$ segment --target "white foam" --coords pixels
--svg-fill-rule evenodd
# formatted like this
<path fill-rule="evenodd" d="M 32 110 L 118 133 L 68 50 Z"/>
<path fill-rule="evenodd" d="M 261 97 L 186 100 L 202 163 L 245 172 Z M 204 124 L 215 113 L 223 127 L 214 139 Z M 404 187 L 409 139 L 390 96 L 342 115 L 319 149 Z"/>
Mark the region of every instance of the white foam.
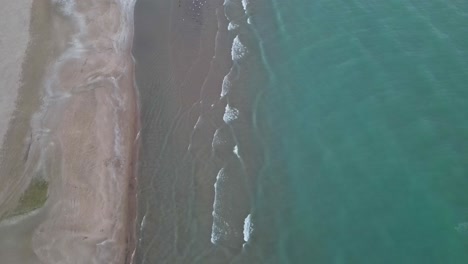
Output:
<path fill-rule="evenodd" d="M 230 79 L 230 73 L 228 73 L 224 78 L 223 80 L 222 87 L 221 95 L 219 96 L 223 97 L 226 96 L 229 92 L 232 86 L 232 84 L 229 79 Z"/>
<path fill-rule="evenodd" d="M 210 240 L 212 244 L 216 245 L 219 240 L 221 235 L 220 236 L 221 230 L 213 223 L 211 236 L 211 240 Z"/>
<path fill-rule="evenodd" d="M 237 23 L 231 22 L 228 24 L 228 28 L 226 28 L 230 31 L 231 31 L 235 30 L 239 28 L 239 25 Z"/>
<path fill-rule="evenodd" d="M 227 140 L 222 137 L 221 133 L 222 133 L 220 129 L 217 129 L 213 137 L 212 144 L 212 148 L 215 149 L 216 147 L 227 143 Z"/>
<path fill-rule="evenodd" d="M 235 145 L 233 151 L 234 155 L 235 154 L 239 159 L 240 157 L 238 150 L 238 145 Z"/>
<path fill-rule="evenodd" d="M 147 214 L 145 214 L 142 219 L 140 226 L 140 234 L 142 234 L 143 230 L 146 225 L 146 218 Z M 141 236 L 139 240 L 141 241 Z"/>
<path fill-rule="evenodd" d="M 213 208 L 216 209 L 217 207 L 217 202 L 216 195 L 219 194 L 218 186 L 220 182 L 224 180 L 225 175 L 224 170 L 224 168 L 221 168 L 217 175 L 215 185 L 214 183 L 215 191 L 215 198 Z"/>
<path fill-rule="evenodd" d="M 214 185 L 215 193 L 215 197 L 213 207 L 213 213 L 212 211 L 213 220 L 211 238 L 211 243 L 215 244 L 224 237 L 228 235 L 229 225 L 227 222 L 222 219 L 222 217 L 217 214 L 217 212 L 220 208 L 220 203 L 219 199 L 220 193 L 219 186 L 220 182 L 224 180 L 225 175 L 223 167 L 218 173 L 216 179 L 216 181 Z"/>
<path fill-rule="evenodd" d="M 240 41 L 239 36 L 236 36 L 233 41 L 231 52 L 232 60 L 234 61 L 238 60 L 242 58 L 246 55 L 248 51 L 244 44 Z"/>
<path fill-rule="evenodd" d="M 195 124 L 193 128 L 196 129 L 201 126 L 203 121 L 202 120 L 202 116 L 198 116 L 200 117 L 198 118 L 196 123 Z"/>
<path fill-rule="evenodd" d="M 211 238 L 211 243 L 216 245 L 219 242 L 229 236 L 229 235 L 232 231 L 230 226 L 228 222 L 224 221 L 221 217 L 214 214 L 213 217 L 213 222 Z"/>
<path fill-rule="evenodd" d="M 144 234 L 143 233 L 143 231 L 146 225 L 146 222 L 147 212 L 146 212 L 141 221 L 140 226 L 140 234 Z M 142 235 L 140 235 L 138 239 L 141 243 L 142 237 L 143 239 Z"/>
<path fill-rule="evenodd" d="M 247 12 L 247 8 L 249 4 L 249 1 L 247 0 L 242 0 L 242 5 L 245 12 Z"/>
<path fill-rule="evenodd" d="M 223 119 L 226 124 L 229 124 L 238 119 L 239 115 L 239 110 L 233 107 L 228 104 L 227 103 L 225 110 L 225 112 L 223 116 Z"/>
<path fill-rule="evenodd" d="M 244 241 L 247 242 L 250 240 L 250 237 L 252 233 L 253 229 L 253 225 L 251 219 L 251 214 L 250 214 L 245 218 L 244 223 L 244 230 L 243 228 Z"/>

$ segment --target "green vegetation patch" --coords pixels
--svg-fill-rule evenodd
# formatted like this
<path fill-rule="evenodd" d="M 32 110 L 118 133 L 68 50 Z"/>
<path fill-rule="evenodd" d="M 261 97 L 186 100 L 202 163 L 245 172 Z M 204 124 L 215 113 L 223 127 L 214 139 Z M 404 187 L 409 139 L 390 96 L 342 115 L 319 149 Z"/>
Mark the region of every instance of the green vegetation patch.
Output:
<path fill-rule="evenodd" d="M 43 180 L 33 180 L 30 185 L 26 190 L 21 197 L 18 206 L 7 216 L 10 217 L 25 214 L 41 207 L 45 204 L 48 196 L 48 182 Z"/>

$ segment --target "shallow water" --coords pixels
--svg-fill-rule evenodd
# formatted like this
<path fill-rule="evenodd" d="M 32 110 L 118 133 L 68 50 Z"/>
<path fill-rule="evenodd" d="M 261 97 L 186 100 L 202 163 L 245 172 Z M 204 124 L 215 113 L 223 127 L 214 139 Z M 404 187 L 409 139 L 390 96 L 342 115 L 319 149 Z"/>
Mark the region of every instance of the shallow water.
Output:
<path fill-rule="evenodd" d="M 468 45 L 467 40 L 468 5 L 462 1 L 310 1 L 299 0 L 283 1 L 249 0 L 211 1 L 204 7 L 197 1 L 164 1 L 138 0 L 135 13 L 136 27 L 134 53 L 137 63 L 137 83 L 140 90 L 143 126 L 140 171 L 139 219 L 140 235 L 136 263 L 464 263 L 468 260 L 466 223 L 468 219 L 467 173 L 468 95 L 466 91 Z M 215 43 L 219 54 L 214 72 L 208 70 Z M 224 13 L 216 29 L 212 28 L 216 11 Z"/>

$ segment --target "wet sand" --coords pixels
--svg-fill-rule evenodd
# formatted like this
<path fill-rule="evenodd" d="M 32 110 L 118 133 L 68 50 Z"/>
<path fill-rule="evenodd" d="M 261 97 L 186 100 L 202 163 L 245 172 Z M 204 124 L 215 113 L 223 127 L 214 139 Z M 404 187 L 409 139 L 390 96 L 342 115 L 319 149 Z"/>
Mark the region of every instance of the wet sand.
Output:
<path fill-rule="evenodd" d="M 229 136 L 230 130 L 223 120 L 227 100 L 221 96 L 224 78 L 232 68 L 231 51 L 235 34 L 228 31 L 228 20 L 225 14 L 224 1 L 187 0 L 171 1 L 138 0 L 135 9 L 135 26 L 134 54 L 136 62 L 136 79 L 141 98 L 142 142 L 139 165 L 138 219 L 139 237 L 135 258 L 137 263 L 230 263 L 234 254 L 242 249 L 242 227 L 245 216 L 244 191 L 237 183 L 231 184 L 228 196 L 239 196 L 235 203 L 223 203 L 240 225 L 240 230 L 228 241 L 218 246 L 212 240 L 216 177 L 221 166 L 236 159 L 233 152 L 234 144 L 231 137 L 219 144 L 214 139 L 215 131 L 222 126 Z"/>
<path fill-rule="evenodd" d="M 95 1 L 91 0 L 72 2 L 37 0 L 35 12 L 42 11 L 37 22 L 43 22 L 41 27 L 31 34 L 46 35 L 50 39 L 35 42 L 41 49 L 30 47 L 31 62 L 43 65 L 28 66 L 31 71 L 26 75 L 25 88 L 35 80 L 35 91 L 42 99 L 30 98 L 26 89 L 20 96 L 24 101 L 18 108 L 26 107 L 26 102 L 37 100 L 24 116 L 17 120 L 11 131 L 21 131 L 20 136 L 10 135 L 17 143 L 10 146 L 11 155 L 2 161 L 1 176 L 7 180 L 6 188 L 0 188 L 0 214 L 14 207 L 31 180 L 39 178 L 49 182 L 48 199 L 40 213 L 9 220 L 0 227 L 1 243 L 11 240 L 7 258 L 14 263 L 125 263 L 132 252 L 134 201 L 132 190 L 135 184 L 133 164 L 138 143 L 136 136 L 138 128 L 137 94 L 134 88 L 131 46 L 133 23 L 133 1 Z M 22 165 L 8 167 L 8 160 Z M 19 177 L 10 177 L 11 171 Z"/>

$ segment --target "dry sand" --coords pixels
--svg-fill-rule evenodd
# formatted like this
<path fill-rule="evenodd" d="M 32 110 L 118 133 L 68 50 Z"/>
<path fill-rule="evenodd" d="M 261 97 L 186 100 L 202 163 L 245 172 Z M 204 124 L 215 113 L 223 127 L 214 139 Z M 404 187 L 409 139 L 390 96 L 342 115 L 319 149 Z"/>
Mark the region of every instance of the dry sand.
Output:
<path fill-rule="evenodd" d="M 32 221 L 27 217 L 0 227 L 0 234 L 9 234 L 14 237 L 13 230 L 24 230 L 21 225 L 27 225 L 29 231 L 20 237 L 25 245 L 9 245 L 20 252 L 31 254 L 27 261 L 11 255 L 13 263 L 74 263 L 93 264 L 130 262 L 125 259 L 131 255 L 133 240 L 132 220 L 134 211 L 132 207 L 134 182 L 134 162 L 137 144 L 136 136 L 138 128 L 137 98 L 133 77 L 133 61 L 131 55 L 133 27 L 133 0 L 81 0 L 77 1 L 47 0 L 53 2 L 50 23 L 52 30 L 51 38 L 56 50 L 64 51 L 48 67 L 43 83 L 43 100 L 41 108 L 32 118 L 30 144 L 24 161 L 28 165 L 23 178 L 42 177 L 49 181 L 49 198 L 39 217 Z M 2 117 L 11 115 L 15 104 L 5 104 L 2 100 Z M 4 99 L 3 93 L 16 97 L 16 93 L 2 90 L 0 100 Z M 8 1 L 7 6 L 19 6 L 19 1 Z M 2 28 L 7 28 L 14 22 L 8 21 Z M 14 78 L 4 80 L 14 83 Z M 19 53 L 23 54 L 27 44 L 26 40 L 24 49 Z M 8 73 L 2 69 L 1 74 Z M 19 64 L 18 75 L 21 68 Z"/>
<path fill-rule="evenodd" d="M 59 0 L 57 7 L 74 25 L 74 33 L 70 46 L 50 70 L 46 87 L 47 94 L 39 129 L 48 131 L 48 135 L 41 140 L 41 149 L 46 151 L 46 158 L 61 160 L 51 167 L 59 166 L 59 173 L 51 177 L 47 219 L 39 227 L 33 237 L 33 248 L 39 259 L 45 263 L 110 263 L 124 263 L 128 238 L 127 231 L 129 216 L 128 198 L 130 181 L 133 176 L 133 161 L 137 124 L 137 114 L 136 95 L 133 83 L 133 62 L 131 56 L 131 46 L 133 23 L 132 13 L 134 1 L 102 1 L 82 0 L 68 6 Z"/>
<path fill-rule="evenodd" d="M 8 125 L 14 110 L 20 86 L 22 63 L 24 59 L 26 50 L 29 40 L 30 12 L 33 0 L 20 0 L 10 1 L 6 0 L 1 2 L 0 15 L 0 80 L 0 144 L 3 143 L 3 139 L 8 129 Z"/>

